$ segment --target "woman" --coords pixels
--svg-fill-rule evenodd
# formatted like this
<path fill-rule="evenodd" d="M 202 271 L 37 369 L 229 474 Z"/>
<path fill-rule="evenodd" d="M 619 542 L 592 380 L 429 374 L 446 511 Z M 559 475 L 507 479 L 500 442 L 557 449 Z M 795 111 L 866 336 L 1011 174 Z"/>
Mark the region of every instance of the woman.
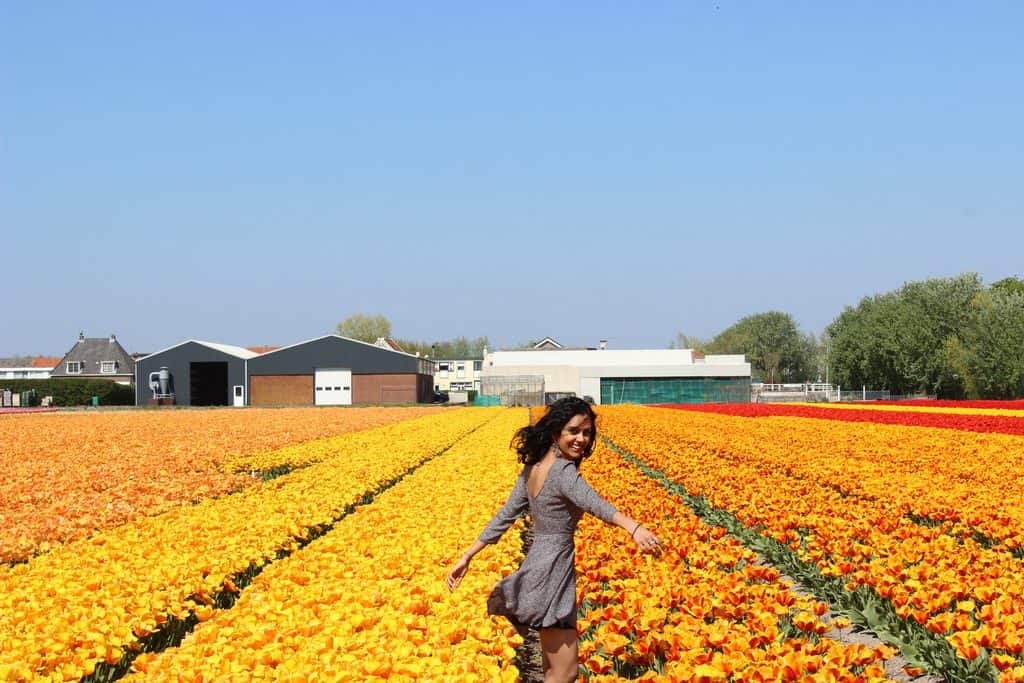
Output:
<path fill-rule="evenodd" d="M 642 550 L 658 551 L 663 547 L 657 536 L 647 528 L 618 511 L 583 480 L 578 471 L 580 463 L 591 454 L 597 437 L 595 413 L 589 403 L 574 397 L 557 400 L 536 424 L 524 427 L 515 434 L 512 444 L 524 466 L 507 501 L 478 538 L 456 563 L 448 574 L 447 585 L 453 591 L 464 577 L 474 556 L 487 545 L 497 542 L 518 516 L 529 510 L 533 523 L 533 542 L 519 569 L 498 583 L 488 601 L 488 613 L 507 617 L 522 635 L 528 629 L 539 630 L 545 683 L 577 680 L 578 652 L 573 534 L 584 511 L 624 529 Z"/>

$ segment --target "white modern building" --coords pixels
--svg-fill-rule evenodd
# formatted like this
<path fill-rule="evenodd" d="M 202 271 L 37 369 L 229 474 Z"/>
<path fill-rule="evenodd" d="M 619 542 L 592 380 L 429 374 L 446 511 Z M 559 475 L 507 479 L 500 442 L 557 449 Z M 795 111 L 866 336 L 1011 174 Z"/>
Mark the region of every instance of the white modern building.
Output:
<path fill-rule="evenodd" d="M 499 397 L 503 404 L 534 404 L 569 394 L 592 399 L 597 404 L 628 403 L 671 403 L 750 402 L 751 367 L 743 355 L 706 355 L 686 349 L 611 350 L 603 343 L 596 349 L 537 349 L 485 352 L 481 376 L 481 394 Z"/>

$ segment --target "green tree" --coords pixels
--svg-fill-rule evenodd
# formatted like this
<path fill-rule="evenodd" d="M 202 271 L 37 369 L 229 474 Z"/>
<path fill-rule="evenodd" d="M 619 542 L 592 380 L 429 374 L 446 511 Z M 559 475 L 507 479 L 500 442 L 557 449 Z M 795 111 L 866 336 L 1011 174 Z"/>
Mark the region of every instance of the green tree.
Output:
<path fill-rule="evenodd" d="M 812 365 L 813 350 L 806 335 L 801 334 L 791 314 L 776 311 L 747 316 L 720 333 L 707 344 L 705 349 L 706 353 L 727 354 L 745 354 L 751 365 L 752 375 L 759 376 L 766 382 L 798 382 L 808 380 Z"/>
<path fill-rule="evenodd" d="M 993 293 L 998 292 L 1014 292 L 1024 294 L 1024 281 L 1016 277 L 1008 277 L 995 282 L 990 287 L 990 289 Z"/>
<path fill-rule="evenodd" d="M 1024 396 L 1024 288 L 994 285 L 987 291 L 979 294 L 972 302 L 972 317 L 965 333 L 960 357 L 966 374 L 966 388 L 969 396 L 983 398 L 1006 399 Z"/>
<path fill-rule="evenodd" d="M 830 381 L 829 357 L 831 340 L 824 331 L 819 337 L 811 333 L 804 334 L 804 342 L 808 352 L 808 380 L 818 382 Z"/>
<path fill-rule="evenodd" d="M 831 339 L 830 352 L 833 383 L 854 387 L 865 385 L 877 389 L 887 389 L 898 394 L 922 392 L 953 396 L 963 393 L 963 380 L 954 366 L 957 346 L 953 340 L 960 339 L 971 317 L 971 302 L 982 289 L 980 278 L 976 274 L 969 273 L 950 278 L 938 278 L 904 284 L 899 290 L 864 298 L 856 308 L 848 307 L 825 330 Z"/>
<path fill-rule="evenodd" d="M 697 337 L 688 335 L 682 332 L 678 332 L 674 340 L 669 343 L 668 349 L 690 349 L 701 352 L 705 350 L 708 342 Z"/>
<path fill-rule="evenodd" d="M 358 313 L 350 316 L 337 325 L 336 329 L 338 334 L 345 337 L 371 343 L 382 337 L 389 337 L 391 332 L 391 322 L 384 316 L 379 314 L 375 315 L 370 315 Z"/>
<path fill-rule="evenodd" d="M 418 353 L 423 356 L 428 356 L 433 359 L 460 359 L 483 358 L 483 348 L 488 347 L 488 338 L 483 336 L 472 339 L 462 336 L 453 339 L 433 342 L 396 339 L 404 350 L 410 353 Z"/>

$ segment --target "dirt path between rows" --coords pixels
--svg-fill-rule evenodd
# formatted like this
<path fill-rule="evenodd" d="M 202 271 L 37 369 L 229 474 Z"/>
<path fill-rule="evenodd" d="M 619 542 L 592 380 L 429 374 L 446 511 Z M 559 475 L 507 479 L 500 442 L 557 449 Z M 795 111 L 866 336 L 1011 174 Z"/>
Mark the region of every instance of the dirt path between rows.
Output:
<path fill-rule="evenodd" d="M 834 627 L 821 636 L 845 644 L 860 644 L 870 648 L 886 644 L 871 631 L 863 630 L 851 625 L 843 628 Z M 907 675 L 904 669 L 909 663 L 898 653 L 886 661 L 885 670 L 886 676 L 891 679 L 903 683 L 945 683 L 945 678 L 930 674 L 914 677 Z M 799 582 L 783 573 L 779 580 L 791 582 L 792 586 L 791 590 L 796 594 L 807 597 L 814 597 L 812 592 L 808 590 Z M 825 623 L 830 623 L 844 615 L 834 612 L 830 612 L 821 618 Z"/>

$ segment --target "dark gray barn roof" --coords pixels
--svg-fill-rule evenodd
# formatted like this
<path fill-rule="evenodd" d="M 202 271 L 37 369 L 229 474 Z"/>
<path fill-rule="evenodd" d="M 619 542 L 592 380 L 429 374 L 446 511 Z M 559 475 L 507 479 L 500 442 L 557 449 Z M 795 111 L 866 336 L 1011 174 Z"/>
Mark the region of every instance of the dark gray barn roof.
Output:
<path fill-rule="evenodd" d="M 334 334 L 329 334 L 281 348 L 252 358 L 248 362 L 249 375 L 278 374 L 311 374 L 315 368 L 350 368 L 354 374 L 391 374 L 420 372 L 425 360 L 414 355 L 385 348 Z"/>
<path fill-rule="evenodd" d="M 179 348 L 187 344 L 196 344 L 207 347 L 214 350 L 243 359 L 253 358 L 259 354 L 243 347 L 198 340 L 187 340 L 142 357 L 136 360 L 141 361 Z"/>

